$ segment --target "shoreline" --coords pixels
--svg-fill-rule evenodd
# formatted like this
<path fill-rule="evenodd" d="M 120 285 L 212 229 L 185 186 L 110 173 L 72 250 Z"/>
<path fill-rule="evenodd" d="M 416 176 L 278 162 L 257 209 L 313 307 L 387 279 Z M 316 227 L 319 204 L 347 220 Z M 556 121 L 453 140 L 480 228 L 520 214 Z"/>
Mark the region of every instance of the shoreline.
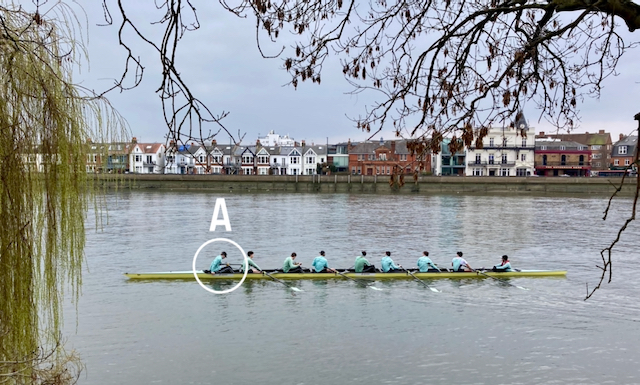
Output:
<path fill-rule="evenodd" d="M 438 193 L 486 193 L 545 194 L 598 195 L 611 196 L 620 185 L 622 178 L 578 177 L 574 178 L 552 177 L 515 177 L 431 176 L 420 176 L 415 182 L 412 175 L 406 175 L 404 187 L 390 186 L 389 176 L 337 175 L 306 176 L 294 175 L 279 176 L 267 175 L 263 176 L 249 175 L 188 175 L 142 174 L 106 175 L 100 174 L 95 177 L 99 186 L 109 189 L 154 190 L 171 190 L 252 193 L 260 192 L 305 193 L 359 193 L 416 195 Z M 632 197 L 636 189 L 636 177 L 627 177 L 617 196 Z"/>

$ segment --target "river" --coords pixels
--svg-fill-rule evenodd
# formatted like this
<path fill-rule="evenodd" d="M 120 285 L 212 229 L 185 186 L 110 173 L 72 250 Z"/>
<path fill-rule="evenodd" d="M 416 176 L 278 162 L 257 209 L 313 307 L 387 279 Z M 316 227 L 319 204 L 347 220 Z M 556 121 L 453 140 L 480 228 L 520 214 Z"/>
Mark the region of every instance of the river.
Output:
<path fill-rule="evenodd" d="M 93 212 L 87 218 L 86 264 L 82 294 L 77 306 L 68 303 L 65 312 L 67 347 L 78 350 L 86 366 L 79 384 L 580 384 L 640 384 L 640 284 L 636 272 L 640 270 L 640 240 L 638 223 L 631 224 L 615 251 L 614 280 L 585 302 L 586 284 L 593 287 L 599 277 L 600 249 L 609 244 L 630 209 L 631 199 L 615 200 L 609 219 L 601 221 L 608 197 L 449 195 L 422 196 L 323 194 L 225 194 L 133 191 L 107 195 L 107 212 L 97 229 Z M 525 290 L 491 279 L 435 280 L 427 282 L 443 292 L 434 293 L 413 280 L 377 282 L 378 292 L 345 280 L 293 282 L 303 292 L 294 292 L 274 281 L 245 282 L 240 288 L 226 295 L 209 294 L 194 281 L 129 281 L 122 273 L 190 269 L 194 254 L 203 243 L 214 238 L 227 238 L 256 253 L 255 261 L 263 268 L 278 267 L 293 250 L 305 266 L 323 249 L 332 267 L 349 267 L 361 250 L 366 250 L 370 261 L 379 266 L 383 251 L 391 251 L 395 262 L 412 267 L 423 250 L 428 250 L 435 263 L 448 267 L 456 251 L 462 251 L 472 267 L 497 265 L 502 254 L 508 254 L 514 267 L 529 269 L 568 269 L 567 278 L 522 278 L 509 281 Z M 225 249 L 232 264 L 241 262 L 236 247 L 216 241 L 202 250 L 197 259 L 198 268 L 207 268 L 213 257 Z M 225 198 L 232 232 L 219 225 L 214 233 L 209 231 L 216 198 Z M 234 283 L 205 283 L 216 290 L 231 288 Z"/>

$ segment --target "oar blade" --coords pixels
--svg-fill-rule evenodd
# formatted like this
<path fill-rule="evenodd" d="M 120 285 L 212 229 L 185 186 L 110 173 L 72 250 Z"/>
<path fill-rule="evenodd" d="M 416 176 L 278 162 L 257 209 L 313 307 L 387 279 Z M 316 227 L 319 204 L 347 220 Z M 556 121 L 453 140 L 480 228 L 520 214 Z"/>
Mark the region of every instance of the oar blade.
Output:
<path fill-rule="evenodd" d="M 290 289 L 297 292 L 302 292 L 303 290 L 296 287 L 290 286 L 289 287 Z"/>
<path fill-rule="evenodd" d="M 528 290 L 530 289 L 520 286 L 516 285 L 514 286 L 522 290 Z"/>
<path fill-rule="evenodd" d="M 433 292 L 439 292 L 437 293 L 441 292 L 441 291 L 433 287 L 429 287 L 429 289 Z"/>
<path fill-rule="evenodd" d="M 377 286 L 370 286 L 372 285 L 368 286 L 370 288 L 374 290 L 380 291 L 384 291 L 383 290 L 382 288 L 375 287 Z"/>

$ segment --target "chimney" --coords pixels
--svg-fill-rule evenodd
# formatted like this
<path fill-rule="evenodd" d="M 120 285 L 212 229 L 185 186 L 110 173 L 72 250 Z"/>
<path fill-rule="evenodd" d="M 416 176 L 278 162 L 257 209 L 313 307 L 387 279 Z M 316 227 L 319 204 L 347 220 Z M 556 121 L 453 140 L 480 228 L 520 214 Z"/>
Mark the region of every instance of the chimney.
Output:
<path fill-rule="evenodd" d="M 623 140 L 624 139 L 624 135 L 623 134 L 619 134 L 619 140 Z"/>
<path fill-rule="evenodd" d="M 585 132 L 585 134 L 589 135 L 589 132 Z"/>
<path fill-rule="evenodd" d="M 391 142 L 391 155 L 395 155 L 396 147 L 396 142 L 397 141 L 393 140 Z"/>
<path fill-rule="evenodd" d="M 605 131 L 603 130 L 599 130 L 599 134 L 605 134 Z"/>
<path fill-rule="evenodd" d="M 137 143 L 137 138 L 135 137 L 132 138 L 132 143 L 135 144 Z"/>
<path fill-rule="evenodd" d="M 539 132 L 539 136 L 542 137 L 546 136 L 545 135 L 545 133 L 546 132 L 543 131 Z"/>
<path fill-rule="evenodd" d="M 217 147 L 217 140 L 213 139 L 211 142 L 211 145 L 215 147 L 216 145 Z"/>
<path fill-rule="evenodd" d="M 302 140 L 301 142 L 301 146 L 304 147 L 305 147 L 305 140 Z"/>

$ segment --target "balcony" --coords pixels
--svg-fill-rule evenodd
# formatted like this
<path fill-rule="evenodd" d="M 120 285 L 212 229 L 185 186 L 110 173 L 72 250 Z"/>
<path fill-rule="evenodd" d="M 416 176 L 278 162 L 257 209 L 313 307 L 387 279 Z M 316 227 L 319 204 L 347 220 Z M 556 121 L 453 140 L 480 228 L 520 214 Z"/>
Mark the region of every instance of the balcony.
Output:
<path fill-rule="evenodd" d="M 591 167 L 591 162 L 582 161 L 584 162 L 576 161 L 571 162 L 569 161 L 561 162 L 563 161 L 548 161 L 540 163 L 536 162 L 536 167 L 561 168 L 574 168 L 587 167 Z"/>
<path fill-rule="evenodd" d="M 514 161 L 499 162 L 491 161 L 470 161 L 467 163 L 469 166 L 482 167 L 492 166 L 499 167 L 511 167 L 515 166 L 516 162 Z"/>

